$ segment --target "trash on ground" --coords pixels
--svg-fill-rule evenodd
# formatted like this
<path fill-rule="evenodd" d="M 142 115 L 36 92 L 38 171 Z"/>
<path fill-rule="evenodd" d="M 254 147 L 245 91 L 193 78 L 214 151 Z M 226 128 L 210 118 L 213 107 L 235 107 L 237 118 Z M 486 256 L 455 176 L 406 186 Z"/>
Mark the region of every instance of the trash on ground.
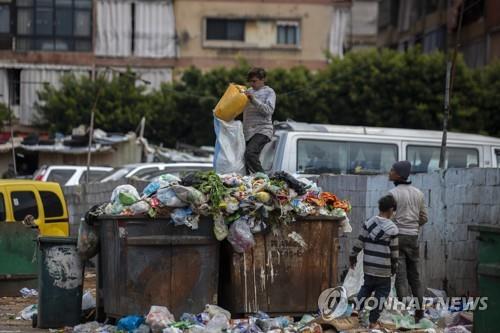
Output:
<path fill-rule="evenodd" d="M 23 298 L 34 297 L 38 297 L 38 293 L 37 290 L 33 289 L 30 289 L 25 287 L 20 290 L 20 294 L 21 294 Z"/>
<path fill-rule="evenodd" d="M 23 309 L 16 318 L 16 320 L 32 320 L 32 317 L 37 314 L 38 314 L 37 304 L 32 304 Z"/>
<path fill-rule="evenodd" d="M 86 290 L 82 297 L 82 311 L 84 311 L 92 309 L 96 307 L 96 301 L 92 294 L 90 290 Z"/>

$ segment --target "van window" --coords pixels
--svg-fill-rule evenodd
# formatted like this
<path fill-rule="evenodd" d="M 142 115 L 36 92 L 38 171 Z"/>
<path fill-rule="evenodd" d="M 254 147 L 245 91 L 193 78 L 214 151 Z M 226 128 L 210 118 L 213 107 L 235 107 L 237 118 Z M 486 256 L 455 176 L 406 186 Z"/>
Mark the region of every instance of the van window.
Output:
<path fill-rule="evenodd" d="M 389 171 L 392 165 L 398 158 L 397 145 L 391 144 L 356 142 L 350 142 L 302 139 L 298 140 L 297 151 L 297 173 L 308 174 L 320 174 L 324 173 L 347 174 L 370 174 L 385 173 Z"/>
<path fill-rule="evenodd" d="M 99 170 L 90 170 L 89 178 L 89 182 L 97 182 L 105 177 L 111 173 L 109 171 Z M 79 184 L 83 184 L 86 183 L 86 179 L 87 171 L 84 171 L 81 176 L 79 180 Z"/>
<path fill-rule="evenodd" d="M 59 170 L 55 169 L 57 170 L 51 170 L 47 178 L 47 181 L 52 182 L 56 182 L 63 186 L 65 185 L 68 180 L 72 177 L 75 172 L 75 170 Z"/>
<path fill-rule="evenodd" d="M 46 218 L 61 217 L 64 213 L 62 204 L 58 196 L 54 192 L 48 191 L 39 191 L 44 210 L 44 214 Z"/>
<path fill-rule="evenodd" d="M 440 147 L 408 145 L 407 148 L 407 159 L 412 165 L 412 171 L 416 173 L 424 173 L 433 171 L 439 169 Z M 464 148 L 448 147 L 446 157 L 446 168 L 460 168 L 479 167 L 479 154 L 477 149 L 469 148 Z"/>
<path fill-rule="evenodd" d="M 4 222 L 6 219 L 6 213 L 5 206 L 4 197 L 2 193 L 0 193 L 0 222 Z"/>
<path fill-rule="evenodd" d="M 38 208 L 36 200 L 35 195 L 32 191 L 16 191 L 11 193 L 12 206 L 14 211 L 14 217 L 15 221 L 23 221 L 27 215 L 32 215 L 36 220 L 38 217 Z"/>
<path fill-rule="evenodd" d="M 497 167 L 500 168 L 500 149 L 496 149 L 495 151 L 497 164 Z"/>

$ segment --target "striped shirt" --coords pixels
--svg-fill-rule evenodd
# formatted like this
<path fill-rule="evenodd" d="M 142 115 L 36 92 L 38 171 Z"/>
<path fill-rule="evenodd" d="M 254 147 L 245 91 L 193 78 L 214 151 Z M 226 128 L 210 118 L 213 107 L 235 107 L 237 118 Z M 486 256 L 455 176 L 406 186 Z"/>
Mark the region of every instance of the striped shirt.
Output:
<path fill-rule="evenodd" d="M 424 195 L 420 190 L 415 187 L 408 184 L 399 184 L 388 192 L 396 199 L 397 207 L 396 213 L 394 220 L 399 230 L 399 234 L 406 235 L 418 236 L 420 227 L 428 221 L 427 212 Z"/>
<path fill-rule="evenodd" d="M 258 90 L 253 90 L 251 87 L 248 91 L 252 93 L 254 97 L 246 107 L 243 114 L 243 127 L 245 139 L 247 142 L 256 134 L 263 134 L 272 140 L 273 132 L 272 116 L 275 107 L 276 97 L 274 90 L 268 86 L 264 86 Z"/>
<path fill-rule="evenodd" d="M 390 220 L 379 216 L 375 216 L 364 222 L 361 234 L 354 244 L 352 251 L 351 256 L 355 256 L 363 249 L 363 269 L 365 274 L 380 277 L 391 277 L 391 267 L 396 264 L 399 256 L 398 245 L 398 229 L 395 224 Z"/>

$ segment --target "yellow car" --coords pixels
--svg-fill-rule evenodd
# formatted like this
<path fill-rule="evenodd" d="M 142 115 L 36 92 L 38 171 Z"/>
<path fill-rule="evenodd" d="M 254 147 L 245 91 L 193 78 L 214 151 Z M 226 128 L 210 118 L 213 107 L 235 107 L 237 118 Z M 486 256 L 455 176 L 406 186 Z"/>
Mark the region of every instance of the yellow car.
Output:
<path fill-rule="evenodd" d="M 67 237 L 69 234 L 69 226 L 68 213 L 65 200 L 59 183 L 27 180 L 6 179 L 8 180 L 0 180 L 0 222 L 23 222 L 27 217 L 38 227 L 40 236 L 58 236 Z M 30 214 L 33 218 L 29 218 Z"/>

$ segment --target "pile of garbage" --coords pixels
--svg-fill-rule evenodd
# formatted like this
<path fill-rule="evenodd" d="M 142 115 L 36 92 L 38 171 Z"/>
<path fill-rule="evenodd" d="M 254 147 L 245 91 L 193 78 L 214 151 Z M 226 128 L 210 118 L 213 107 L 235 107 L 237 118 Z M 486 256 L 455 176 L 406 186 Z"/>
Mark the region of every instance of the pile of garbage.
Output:
<path fill-rule="evenodd" d="M 146 316 L 138 315 L 132 315 L 121 318 L 117 323 L 117 326 L 100 324 L 96 322 L 92 322 L 75 326 L 72 333 L 113 333 L 118 332 L 151 333 L 218 333 L 222 332 L 241 333 L 265 333 L 263 332 L 276 333 L 282 332 L 289 333 L 321 333 L 323 328 L 316 322 L 316 318 L 310 315 L 304 315 L 300 321 L 295 322 L 293 317 L 284 316 L 272 318 L 264 312 L 259 312 L 245 319 L 231 319 L 230 312 L 216 305 L 207 305 L 202 313 L 196 314 L 184 313 L 177 321 L 166 306 L 152 306 L 149 312 Z"/>
<path fill-rule="evenodd" d="M 314 183 L 304 178 L 296 178 L 285 172 L 278 172 L 269 176 L 263 173 L 258 173 L 251 176 L 242 176 L 235 174 L 219 175 L 212 171 L 189 174 L 182 179 L 170 174 L 162 175 L 160 179 L 147 185 L 141 194 L 131 185 L 120 185 L 112 192 L 111 201 L 96 214 L 127 216 L 147 216 L 151 218 L 170 218 L 176 226 L 184 225 L 197 230 L 201 216 L 209 216 L 213 219 L 215 236 L 220 241 L 227 238 L 237 252 L 244 252 L 254 245 L 253 234 L 264 230 L 270 227 L 274 229 L 293 222 L 299 217 L 316 216 L 328 216 L 342 221 L 345 232 L 351 231 L 347 216 L 351 208 L 350 203 L 328 192 L 324 192 Z"/>

